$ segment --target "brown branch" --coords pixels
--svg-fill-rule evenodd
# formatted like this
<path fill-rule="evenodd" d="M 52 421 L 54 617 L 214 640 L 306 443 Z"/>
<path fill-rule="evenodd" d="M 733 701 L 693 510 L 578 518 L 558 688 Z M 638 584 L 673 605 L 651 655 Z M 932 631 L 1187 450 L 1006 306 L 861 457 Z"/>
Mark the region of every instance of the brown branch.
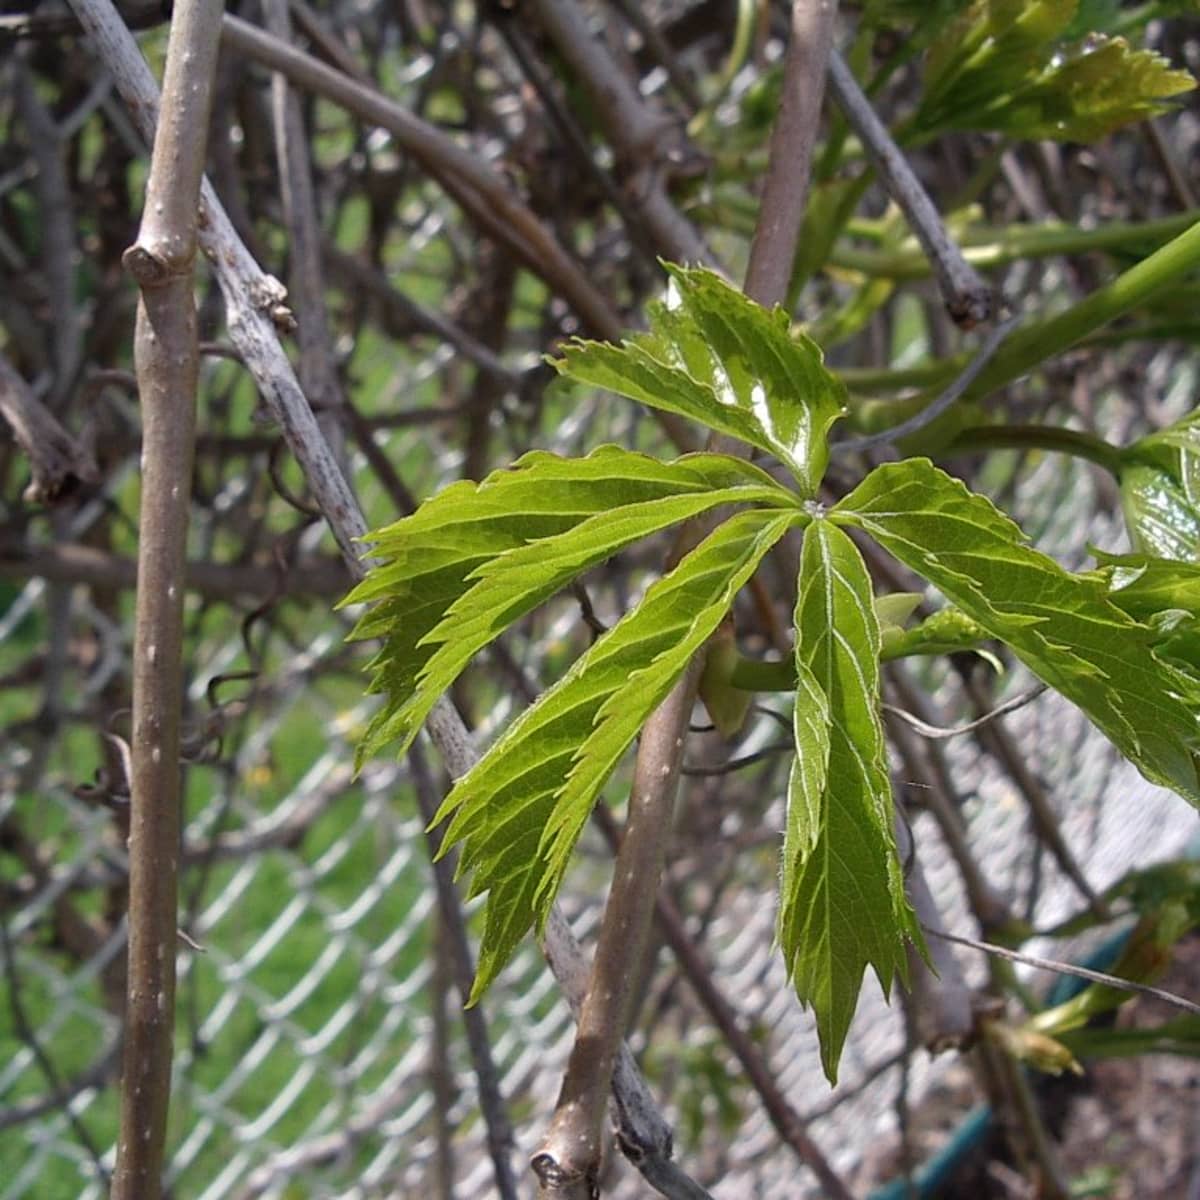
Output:
<path fill-rule="evenodd" d="M 70 1104 L 70 1085 L 64 1085 L 37 1035 L 33 1021 L 24 1002 L 22 984 L 6 915 L 0 912 L 0 953 L 12 1031 L 30 1052 L 46 1080 L 53 1098 L 50 1108 L 61 1112 L 90 1159 L 96 1179 L 107 1182 L 107 1172 L 97 1148 L 88 1130 Z"/>
<path fill-rule="evenodd" d="M 366 262 L 327 243 L 322 250 L 331 273 L 342 287 L 368 295 L 380 304 L 380 324 L 394 336 L 407 336 L 415 330 L 443 340 L 508 391 L 517 391 L 520 386 L 520 374 L 505 365 L 495 352 L 442 313 L 421 306 L 393 286 L 381 273 Z"/>
<path fill-rule="evenodd" d="M 202 195 L 206 220 L 200 231 L 200 245 L 215 268 L 227 304 L 230 334 L 307 478 L 308 483 L 354 579 L 362 579 L 367 563 L 356 540 L 366 531 L 364 519 L 321 433 L 281 347 L 269 312 L 278 302 L 280 285 L 258 267 L 233 229 L 213 190 L 205 185 Z M 157 110 L 157 91 L 144 59 L 108 0 L 73 0 L 81 22 L 117 81 L 118 88 L 135 118 L 148 132 Z M 656 1107 L 627 1050 L 622 1050 L 612 1084 L 631 1145 L 655 1147 L 664 1163 L 670 1156 L 670 1127 Z M 471 737 L 450 701 L 443 697 L 429 714 L 425 727 L 452 776 L 459 777 L 475 766 L 478 756 Z M 543 949 L 565 993 L 575 1007 L 581 999 L 579 981 L 589 968 L 564 919 L 553 910 L 543 938 Z M 657 1170 L 658 1160 L 648 1160 L 647 1170 Z"/>
<path fill-rule="evenodd" d="M 498 218 L 491 232 L 507 243 L 529 268 L 569 301 L 591 331 L 604 338 L 619 338 L 623 325 L 619 315 L 538 219 L 485 160 L 462 147 L 443 132 L 413 115 L 375 90 L 233 16 L 225 16 L 221 39 L 232 49 L 286 75 L 294 84 L 340 105 L 362 119 L 387 130 L 440 183 L 467 187 Z"/>
<path fill-rule="evenodd" d="M 1074 884 L 1095 915 L 1102 920 L 1110 919 L 1107 906 L 1094 889 L 1063 836 L 1058 817 L 1044 788 L 1032 771 L 1000 719 L 977 728 L 975 735 L 979 741 L 1005 769 L 1027 804 L 1036 833 L 1050 851 L 1061 870 Z M 991 706 L 985 690 L 972 671 L 964 674 L 964 686 L 978 717 L 986 715 Z"/>
<path fill-rule="evenodd" d="M 105 1088 L 116 1073 L 120 1055 L 120 1042 L 114 1040 L 93 1063 L 68 1080 L 61 1082 L 55 1091 L 18 1100 L 9 1107 L 0 1110 L 0 1132 L 36 1120 L 57 1110 L 71 1113 L 70 1102 L 84 1092 Z M 10 1003 L 14 993 L 11 982 L 9 988 Z M 0 937 L 2 937 L 3 917 L 0 915 Z M 103 1179 L 107 1173 L 101 1169 L 98 1173 Z"/>
<path fill-rule="evenodd" d="M 780 107 L 770 142 L 770 167 L 764 189 L 759 220 L 752 243 L 745 287 L 746 294 L 766 307 L 783 302 L 786 297 L 810 183 L 812 155 L 817 136 L 837 12 L 837 0 L 794 0 L 791 9 L 791 34 L 785 62 Z"/>
<path fill-rule="evenodd" d="M 54 412 L 61 412 L 82 360 L 83 342 L 79 310 L 75 296 L 74 252 L 76 235 L 72 200 L 65 162 L 65 140 L 53 117 L 37 95 L 32 72 L 22 56 L 16 63 L 16 100 L 36 164 L 41 253 L 48 285 L 51 318 L 50 337 L 54 377 L 47 405 Z"/>
<path fill-rule="evenodd" d="M 800 1161 L 811 1168 L 831 1200 L 850 1200 L 851 1195 L 805 1127 L 806 1123 L 780 1088 L 763 1053 L 744 1029 L 737 1012 L 719 987 L 700 950 L 687 931 L 683 917 L 668 891 L 661 887 L 655 898 L 655 918 L 684 975 L 757 1093 L 775 1130 Z M 620 838 L 615 821 L 608 809 L 602 805 L 595 810 L 594 818 L 614 851 L 618 848 Z"/>
<path fill-rule="evenodd" d="M 860 139 L 884 187 L 902 210 L 932 267 L 948 312 L 957 325 L 970 328 L 989 319 L 994 311 L 991 290 L 983 279 L 966 260 L 947 232 L 933 203 L 903 154 L 871 107 L 849 67 L 835 51 L 829 59 L 829 84 L 831 92 Z"/>
<path fill-rule="evenodd" d="M 500 12 L 496 24 L 511 53 L 540 100 L 543 110 L 574 162 L 574 169 L 584 172 L 598 188 L 623 221 L 632 245 L 653 261 L 654 244 L 631 199 L 620 187 L 609 172 L 596 161 L 587 132 L 575 118 L 574 114 L 560 101 L 553 77 L 548 67 L 532 46 L 527 32 L 511 13 Z"/>
<path fill-rule="evenodd" d="M 285 567 L 270 565 L 239 565 L 190 560 L 184 567 L 184 588 L 212 599 L 232 602 L 242 598 L 305 597 L 337 598 L 345 594 L 351 580 L 342 561 L 331 557 L 304 559 Z M 81 543 L 59 543 L 36 546 L 0 538 L 0 577 L 16 579 L 41 578 L 52 581 L 84 584 L 103 589 L 127 589 L 137 585 L 137 562 Z"/>
<path fill-rule="evenodd" d="M 90 456 L 76 440 L 38 400 L 25 381 L 0 353 L 0 414 L 11 428 L 15 439 L 31 464 L 32 480 L 23 497 L 31 503 L 50 502 L 71 492 L 81 482 L 93 483 L 98 479 L 96 467 Z"/>
<path fill-rule="evenodd" d="M 449 950 L 440 913 L 435 913 L 432 935 L 432 970 L 430 982 L 431 1031 L 429 1043 L 428 1081 L 433 1103 L 433 1118 L 435 1133 L 435 1148 L 433 1157 L 432 1180 L 427 1192 L 435 1200 L 455 1200 L 455 1175 L 454 1126 L 451 1120 L 451 1113 L 459 1093 L 450 1056 L 452 1029 L 449 1001 L 454 993 Z"/>
<path fill-rule="evenodd" d="M 1004 897 L 988 878 L 972 852 L 961 812 L 961 805 L 940 743 L 921 743 L 909 727 L 888 714 L 885 718 L 889 737 L 903 764 L 906 778 L 929 789 L 921 793 L 926 806 L 935 820 L 959 871 L 971 910 L 985 932 L 1006 927 L 1012 922 L 1012 914 Z M 927 696 L 912 683 L 903 669 L 894 669 L 889 675 L 906 708 L 921 713 L 927 720 L 931 715 Z"/>
<path fill-rule="evenodd" d="M 419 810 L 427 826 L 426 836 L 434 876 L 441 930 L 449 956 L 456 989 L 465 1004 L 470 995 L 475 972 L 475 964 L 469 942 L 466 921 L 454 879 L 457 856 L 438 858 L 443 834 L 429 827 L 440 805 L 434 782 L 419 746 L 413 746 L 408 755 Z M 514 1150 L 514 1136 L 492 1051 L 488 1027 L 482 1009 L 476 1006 L 462 1010 L 466 1036 L 478 1087 L 480 1109 L 485 1120 L 487 1145 L 493 1165 L 497 1194 L 505 1200 L 515 1200 L 518 1192 L 511 1161 Z"/>
<path fill-rule="evenodd" d="M 674 89 L 690 111 L 694 113 L 702 107 L 703 101 L 692 79 L 680 62 L 668 39 L 652 17 L 637 0 L 614 0 L 614 6 L 641 37 L 646 55 L 652 57 L 666 72 Z"/>
<path fill-rule="evenodd" d="M 50 2 L 28 5 L 32 11 L 6 13 L 0 17 L 0 45 L 28 39 L 56 39 L 80 34 L 81 20 L 64 6 Z M 147 29 L 165 23 L 169 18 L 169 11 L 160 0 L 123 0 L 122 10 L 129 29 Z"/>
<path fill-rule="evenodd" d="M 616 155 L 618 170 L 630 176 L 630 193 L 658 253 L 674 261 L 684 263 L 714 262 L 713 256 L 696 230 L 671 202 L 665 182 L 668 171 L 685 163 L 689 153 L 682 128 L 675 119 L 648 103 L 602 42 L 591 35 L 586 14 L 576 0 L 535 0 L 538 20 L 587 92 L 593 111 Z"/>
<path fill-rule="evenodd" d="M 112 1193 L 114 1200 L 149 1200 L 160 1195 L 173 1051 L 178 856 L 180 835 L 183 597 L 198 374 L 197 325 L 192 294 L 199 196 L 203 169 L 222 0 L 180 0 L 172 20 L 164 75 L 162 113 L 154 140 L 142 223 L 136 243 L 125 253 L 124 264 L 141 288 L 134 351 L 143 417 L 142 480 L 133 668 L 128 976 L 120 1131 Z"/>
<path fill-rule="evenodd" d="M 629 965 L 642 961 L 647 943 L 652 905 L 645 904 L 647 885 L 653 898 L 664 863 L 666 835 L 678 778 L 683 738 L 692 710 L 703 657 L 696 656 L 683 677 L 643 729 L 634 774 L 625 833 L 614 870 L 614 881 L 606 906 L 588 988 L 555 1113 L 532 1165 L 541 1183 L 543 1195 L 567 1198 L 594 1195 L 599 1171 L 605 1103 L 619 1045 L 623 1039 L 633 999 L 634 972 Z"/>
<path fill-rule="evenodd" d="M 362 573 L 361 548 L 355 541 L 367 531 L 362 514 L 326 441 L 279 342 L 279 326 L 290 328 L 288 310 L 282 305 L 287 292 L 277 280 L 263 272 L 234 229 L 212 186 L 205 180 L 201 192 L 204 217 L 199 229 L 199 245 L 214 267 L 226 305 L 228 330 L 266 405 L 298 461 L 344 557 L 357 579 Z M 143 136 L 152 138 L 158 106 L 158 90 L 143 56 L 109 0 L 71 0 L 94 47 L 112 73 L 124 102 Z"/>
<path fill-rule="evenodd" d="M 980 1041 L 974 1057 L 976 1069 L 992 1107 L 997 1114 L 1014 1156 L 1026 1170 L 1038 1176 L 1031 1193 L 1047 1200 L 1068 1200 L 1071 1190 L 1056 1149 L 1047 1130 L 1029 1080 L 1021 1064 L 988 1037 Z"/>
<path fill-rule="evenodd" d="M 1158 987 L 1095 970 L 1015 950 L 1010 948 L 947 932 L 939 928 L 926 928 L 926 932 L 938 939 L 957 944 L 1012 962 L 1081 979 L 1088 982 L 1132 993 L 1156 998 L 1193 1016 L 1200 1016 L 1200 1003 Z"/>
<path fill-rule="evenodd" d="M 912 1028 L 922 1045 L 935 1054 L 951 1048 L 963 1048 L 974 1038 L 975 1018 L 972 993 L 953 952 L 945 943 L 936 941 L 928 946 L 928 963 L 910 942 L 906 948 L 910 983 L 906 998 Z M 897 839 L 906 868 L 906 894 L 922 926 L 941 926 L 942 916 L 927 881 L 910 831 L 902 819 L 897 819 Z"/>

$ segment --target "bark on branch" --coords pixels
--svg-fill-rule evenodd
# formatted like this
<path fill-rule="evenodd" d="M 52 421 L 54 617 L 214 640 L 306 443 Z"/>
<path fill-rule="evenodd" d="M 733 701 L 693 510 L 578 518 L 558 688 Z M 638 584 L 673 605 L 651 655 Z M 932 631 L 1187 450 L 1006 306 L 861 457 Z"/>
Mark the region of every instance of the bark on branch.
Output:
<path fill-rule="evenodd" d="M 178 858 L 180 835 L 183 600 L 198 369 L 197 329 L 193 290 L 197 221 L 222 0 L 182 0 L 176 7 L 169 37 L 161 116 L 155 136 L 141 229 L 123 261 L 141 288 L 134 348 L 143 426 L 142 487 L 133 665 L 128 976 L 120 1131 L 112 1190 L 113 1200 L 146 1200 L 160 1195 L 173 1051 Z"/>
<path fill-rule="evenodd" d="M 76 440 L 38 400 L 24 379 L 4 357 L 0 354 L 0 414 L 8 424 L 16 441 L 30 462 L 32 477 L 23 497 L 29 503 L 49 503 L 70 492 L 80 482 L 96 482 L 97 472 L 91 457 Z"/>

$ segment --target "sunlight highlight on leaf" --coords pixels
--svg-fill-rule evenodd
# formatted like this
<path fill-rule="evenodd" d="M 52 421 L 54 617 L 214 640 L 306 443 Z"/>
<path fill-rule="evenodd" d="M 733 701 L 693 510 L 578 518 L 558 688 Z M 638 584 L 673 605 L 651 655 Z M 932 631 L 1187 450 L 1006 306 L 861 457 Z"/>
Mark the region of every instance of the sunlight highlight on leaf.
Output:
<path fill-rule="evenodd" d="M 685 416 L 773 455 L 791 470 L 806 497 L 814 495 L 828 462 L 827 433 L 844 409 L 844 387 L 824 366 L 820 349 L 803 335 L 793 334 L 783 309 L 765 310 L 710 271 L 667 265 L 672 288 L 666 303 L 649 306 L 650 332 L 634 336 L 620 346 L 584 341 L 569 342 L 554 365 L 562 373 L 658 409 Z"/>

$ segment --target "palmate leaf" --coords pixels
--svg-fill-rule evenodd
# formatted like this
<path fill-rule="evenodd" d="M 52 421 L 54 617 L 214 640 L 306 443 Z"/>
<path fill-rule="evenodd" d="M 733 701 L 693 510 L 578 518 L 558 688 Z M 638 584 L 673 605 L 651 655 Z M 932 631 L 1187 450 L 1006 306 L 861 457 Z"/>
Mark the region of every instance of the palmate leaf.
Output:
<path fill-rule="evenodd" d="M 1020 530 L 988 501 L 921 458 L 879 467 L 832 510 L 829 518 L 860 527 L 900 560 L 930 581 L 992 636 L 1008 644 L 1033 672 L 1079 706 L 1150 780 L 1173 789 L 1200 807 L 1197 751 L 1200 746 L 1200 678 L 1164 658 L 1157 650 L 1158 631 L 1127 614 L 1110 599 L 1104 582 L 1092 574 L 1073 575 L 1025 543 Z"/>
<path fill-rule="evenodd" d="M 712 634 L 765 554 L 791 526 L 807 519 L 800 511 L 751 510 L 734 515 L 649 589 L 641 602 L 603 636 L 491 746 L 477 765 L 454 785 L 434 821 L 449 820 L 442 851 L 461 843 L 460 871 L 471 875 L 471 895 L 488 892 L 485 933 L 471 1002 L 477 1000 L 534 922 L 544 920 L 565 872 L 567 861 L 599 791 L 653 709 L 662 701 L 696 652 Z"/>
<path fill-rule="evenodd" d="M 814 495 L 828 462 L 827 431 L 844 410 L 844 387 L 824 366 L 820 349 L 806 337 L 790 334 L 788 317 L 779 307 L 768 312 L 708 270 L 667 266 L 673 289 L 667 303 L 649 306 L 650 331 L 618 345 L 579 341 L 567 344 L 555 366 L 562 373 L 653 407 L 687 417 L 771 454 L 789 468 L 807 497 Z"/>
<path fill-rule="evenodd" d="M 950 24 L 931 48 L 926 65 L 924 97 L 914 124 L 923 137 L 945 129 L 993 131 L 1028 139 L 1045 138 L 1092 142 L 1124 124 L 1161 113 L 1164 101 L 1196 86 L 1188 72 L 1172 70 L 1167 60 L 1150 51 L 1133 49 L 1123 38 L 1096 33 L 1085 41 L 1063 45 L 1075 28 L 1077 0 L 979 0 Z"/>
<path fill-rule="evenodd" d="M 384 635 L 384 645 L 371 664 L 373 690 L 388 696 L 358 747 L 358 763 L 391 741 L 404 751 L 430 710 L 476 652 L 576 576 L 636 540 L 725 503 L 795 504 L 794 496 L 752 465 L 725 456 L 698 454 L 665 463 L 609 445 L 578 461 L 539 452 L 527 454 L 508 470 L 495 472 L 480 484 L 453 484 L 410 516 L 370 536 L 381 561 L 342 603 L 376 602 L 351 633 L 355 639 Z"/>
<path fill-rule="evenodd" d="M 798 685 L 795 716 L 797 757 L 790 781 L 781 901 L 780 942 L 799 998 L 813 1007 L 817 1019 L 823 1066 L 831 1082 L 836 1082 L 837 1065 L 868 963 L 873 967 L 885 991 L 906 972 L 905 937 L 921 943 L 919 928 L 907 902 L 893 832 L 893 810 L 884 741 L 878 709 L 880 636 L 869 577 L 858 550 L 846 534 L 826 520 L 814 520 L 805 531 L 796 615 Z"/>

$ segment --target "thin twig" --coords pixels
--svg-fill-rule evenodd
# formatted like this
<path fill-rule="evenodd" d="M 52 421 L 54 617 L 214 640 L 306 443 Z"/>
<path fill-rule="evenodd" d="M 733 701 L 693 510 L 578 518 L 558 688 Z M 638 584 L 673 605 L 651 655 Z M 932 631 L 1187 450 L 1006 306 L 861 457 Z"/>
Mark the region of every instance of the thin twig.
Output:
<path fill-rule="evenodd" d="M 537 18 L 586 91 L 592 108 L 616 155 L 618 169 L 631 177 L 630 194 L 659 253 L 678 263 L 714 262 L 713 256 L 698 232 L 670 201 L 664 177 L 668 169 L 681 167 L 689 155 L 682 124 L 647 102 L 601 41 L 592 36 L 586 12 L 575 0 L 534 0 Z"/>
<path fill-rule="evenodd" d="M 897 721 L 894 716 L 887 721 L 890 740 L 900 756 L 906 779 L 923 784 L 927 774 L 932 776 L 932 783 L 925 795 L 925 804 L 935 819 L 958 868 L 971 910 L 985 932 L 1005 927 L 1011 920 L 1008 902 L 987 877 L 972 851 L 961 812 L 962 807 L 940 745 L 937 741 L 920 743 L 907 726 Z M 908 710 L 929 704 L 923 693 L 913 685 L 904 671 L 894 671 L 890 678 Z"/>
<path fill-rule="evenodd" d="M 29 502 L 50 502 L 72 490 L 79 482 L 95 482 L 97 475 L 96 467 L 89 454 L 36 397 L 24 379 L 0 353 L 0 415 L 10 426 L 15 439 L 29 460 L 33 477 L 24 497 Z"/>
<path fill-rule="evenodd" d="M 154 140 L 141 229 L 122 261 L 141 289 L 134 348 L 143 426 L 142 479 L 133 668 L 128 975 L 120 1130 L 112 1200 L 147 1200 L 160 1194 L 173 1050 L 178 859 L 180 837 L 183 602 L 198 372 L 196 313 L 192 296 L 198 208 L 223 0 L 180 0 L 172 19 L 164 74 L 162 114 Z"/>
<path fill-rule="evenodd" d="M 21 977 L 18 970 L 6 914 L 0 910 L 0 956 L 3 960 L 3 972 L 13 1033 L 29 1050 L 52 1091 L 41 1111 L 60 1111 L 65 1117 L 73 1133 L 91 1160 L 96 1179 L 108 1183 L 108 1173 L 99 1152 L 86 1127 L 75 1113 L 71 1103 L 72 1097 L 89 1085 L 63 1084 L 52 1061 L 41 1044 L 24 1002 Z M 18 1106 L 24 1115 L 7 1123 L 15 1124 L 37 1113 L 37 1101 L 29 1108 Z M 107 1065 L 102 1061 L 103 1070 L 97 1073 L 94 1067 L 80 1078 L 87 1079 L 95 1072 L 100 1077 L 93 1082 L 100 1082 L 107 1074 Z"/>
<path fill-rule="evenodd" d="M 1196 204 L 1195 194 L 1170 145 L 1160 129 L 1157 119 L 1151 118 L 1142 123 L 1140 127 L 1162 168 L 1177 202 L 1184 211 L 1193 209 Z"/>
<path fill-rule="evenodd" d="M 702 99 L 690 76 L 679 60 L 664 33 L 655 22 L 653 15 L 638 0 L 614 0 L 614 6 L 638 33 L 642 39 L 645 48 L 666 72 L 672 86 L 691 112 L 699 110 L 702 104 Z"/>
<path fill-rule="evenodd" d="M 929 947 L 929 963 L 911 943 L 906 947 L 910 981 L 908 1001 L 910 1031 L 932 1053 L 965 1046 L 974 1036 L 974 1016 L 971 990 L 952 951 L 946 946 L 936 943 Z M 905 890 L 914 912 L 921 924 L 940 923 L 941 913 L 928 883 L 908 825 L 897 819 L 897 842 L 906 865 Z M 903 811 L 897 807 L 898 819 Z"/>
<path fill-rule="evenodd" d="M 413 115 L 375 90 L 235 17 L 226 15 L 222 28 L 222 41 L 232 49 L 285 75 L 294 84 L 334 102 L 361 118 L 388 131 L 439 182 L 466 186 L 498 219 L 490 232 L 505 242 L 537 274 L 571 303 L 591 331 L 605 338 L 618 338 L 624 326 L 618 314 L 541 222 L 514 193 L 502 176 L 483 159 L 462 147 L 443 132 Z"/>
<path fill-rule="evenodd" d="M 654 243 L 629 195 L 625 194 L 612 177 L 595 159 L 587 134 L 571 112 L 560 101 L 549 69 L 530 45 L 527 34 L 513 14 L 505 12 L 496 23 L 497 27 L 525 76 L 533 87 L 550 122 L 580 169 L 592 180 L 622 219 L 632 244 L 652 261 L 655 253 Z"/>
<path fill-rule="evenodd" d="M 1062 871 L 1073 882 L 1096 916 L 1105 921 L 1109 916 L 1107 905 L 1096 892 L 1063 835 L 1059 819 L 1043 786 L 1018 748 L 1003 721 L 985 722 L 976 732 L 980 742 L 1006 770 L 1027 804 L 1034 828 L 1053 856 Z M 977 713 L 986 716 L 989 701 L 985 689 L 974 672 L 969 670 L 963 673 L 964 687 Z"/>
<path fill-rule="evenodd" d="M 888 131 L 875 113 L 849 67 L 835 50 L 829 58 L 829 87 L 836 101 L 862 142 L 884 187 L 902 210 L 931 263 L 948 312 L 956 324 L 969 328 L 988 320 L 992 313 L 992 295 L 987 283 L 967 262 L 948 234 L 932 201 Z"/>
<path fill-rule="evenodd" d="M 1002 703 L 979 718 L 958 726 L 946 727 L 931 724 L 904 709 L 888 704 L 881 707 L 903 721 L 925 737 L 934 740 L 944 740 L 970 733 L 1003 716 L 1014 712 L 1027 705 L 1045 692 L 1048 685 L 1039 684 Z"/>
<path fill-rule="evenodd" d="M 686 764 L 681 767 L 681 774 L 686 777 L 705 778 L 722 777 L 756 764 L 778 754 L 793 751 L 795 747 L 794 741 L 782 741 L 765 746 L 758 751 L 712 766 L 704 766 L 692 764 Z"/>
<path fill-rule="evenodd" d="M 839 441 L 831 445 L 831 453 L 841 455 L 860 452 L 881 445 L 894 445 L 900 440 L 928 426 L 957 402 L 979 376 L 1018 322 L 1020 318 L 1012 317 L 990 329 L 977 352 L 962 372 L 933 402 L 911 417 L 897 425 L 871 435 Z"/>
<path fill-rule="evenodd" d="M 455 993 L 451 975 L 450 954 L 442 929 L 440 914 L 435 914 L 432 935 L 432 967 L 429 1002 L 432 1012 L 432 1029 L 429 1040 L 429 1087 L 433 1102 L 433 1119 L 435 1131 L 435 1149 L 433 1157 L 432 1184 L 426 1186 L 434 1200 L 455 1200 L 455 1174 L 454 1125 L 451 1120 L 451 1112 L 458 1095 L 453 1067 L 450 1058 L 451 1036 L 450 999 Z"/>
<path fill-rule="evenodd" d="M 1031 1193 L 1048 1200 L 1066 1200 L 1070 1194 L 1056 1150 L 1048 1135 L 1029 1081 L 1020 1063 L 989 1039 L 984 1038 L 977 1045 L 975 1059 L 993 1110 L 999 1114 L 1014 1157 L 1028 1173 L 1036 1172 L 1039 1177 Z M 1021 1178 L 1013 1172 L 1014 1182 Z"/>
<path fill-rule="evenodd" d="M 800 1162 L 811 1168 L 830 1200 L 849 1200 L 850 1193 L 806 1128 L 806 1121 L 793 1106 L 771 1071 L 763 1050 L 746 1032 L 742 1019 L 720 988 L 693 937 L 689 935 L 685 922 L 674 900 L 664 886 L 655 896 L 655 916 L 665 940 L 674 954 L 679 967 L 745 1073 L 747 1079 L 759 1096 L 770 1121 L 784 1143 L 790 1147 Z M 615 820 L 607 808 L 601 804 L 595 811 L 594 818 L 615 853 L 621 839 Z"/>
<path fill-rule="evenodd" d="M 1087 968 L 1018 951 L 987 942 L 949 933 L 940 929 L 923 926 L 925 932 L 935 937 L 1020 964 L 1082 979 L 1090 982 L 1109 986 L 1119 990 L 1151 996 L 1192 1014 L 1200 1016 L 1200 1004 L 1163 989 Z"/>
<path fill-rule="evenodd" d="M 38 169 L 37 181 L 41 252 L 49 288 L 50 311 L 53 315 L 50 336 L 53 352 L 54 381 L 47 404 L 52 412 L 61 412 L 80 365 L 83 352 L 83 339 L 79 308 L 76 299 L 74 259 L 76 234 L 73 206 L 65 159 L 66 138 L 37 94 L 31 70 L 22 54 L 16 62 L 16 101 Z"/>
<path fill-rule="evenodd" d="M 343 562 L 329 555 L 319 558 L 303 559 L 282 569 L 276 566 L 190 561 L 185 565 L 184 588 L 214 600 L 233 601 L 240 598 L 289 597 L 337 598 L 345 594 L 350 580 Z M 129 589 L 136 585 L 137 565 L 134 559 L 110 554 L 85 544 L 66 542 L 34 546 L 0 537 L 0 578 L 40 578 L 67 583 L 81 583 L 104 589 Z"/>
<path fill-rule="evenodd" d="M 347 562 L 358 571 L 361 549 L 355 541 L 366 532 L 365 522 L 336 460 L 325 440 L 278 339 L 277 322 L 285 323 L 290 315 L 282 305 L 287 292 L 275 278 L 263 272 L 239 237 L 211 185 L 205 179 L 201 192 L 204 217 L 198 232 L 200 247 L 214 267 L 226 305 L 227 327 L 266 404 L 303 469 L 313 493 Z M 74 9 L 94 47 L 114 76 L 119 92 L 142 135 L 151 142 L 158 113 L 158 89 L 139 48 L 109 0 L 72 0 Z"/>
<path fill-rule="evenodd" d="M 408 333 L 411 327 L 443 340 L 509 391 L 518 391 L 521 382 L 520 373 L 507 367 L 495 353 L 453 321 L 437 311 L 425 308 L 391 285 L 383 275 L 361 259 L 327 243 L 322 248 L 322 256 L 327 262 L 333 275 L 352 290 L 365 292 L 378 301 L 383 311 L 381 324 L 395 334 Z"/>
<path fill-rule="evenodd" d="M 324 277 L 321 262 L 320 229 L 313 186 L 306 133 L 300 102 L 283 75 L 276 73 L 272 79 L 272 110 L 284 221 L 289 235 L 290 290 L 297 321 L 296 338 L 300 353 L 298 376 L 336 457 L 342 458 L 344 438 L 340 411 L 346 402 L 334 362 L 332 342 L 326 314 Z M 263 12 L 269 31 L 283 43 L 291 42 L 290 0 L 264 0 Z"/>

